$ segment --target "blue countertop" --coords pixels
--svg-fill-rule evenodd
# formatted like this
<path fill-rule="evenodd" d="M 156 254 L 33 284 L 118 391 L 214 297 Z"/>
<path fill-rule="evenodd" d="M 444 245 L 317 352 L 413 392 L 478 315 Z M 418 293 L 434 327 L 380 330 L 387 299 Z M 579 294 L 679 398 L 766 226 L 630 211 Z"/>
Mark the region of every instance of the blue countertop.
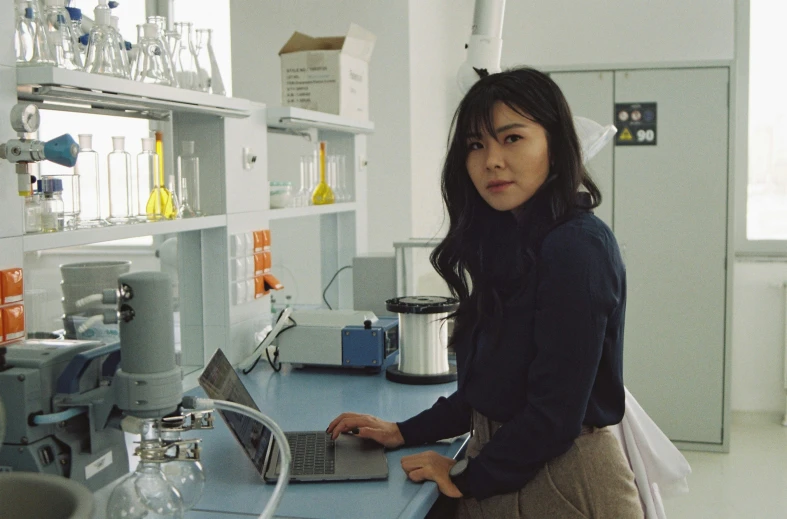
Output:
<path fill-rule="evenodd" d="M 373 414 L 387 420 L 398 421 L 405 419 L 429 407 L 441 396 L 447 396 L 455 390 L 456 383 L 418 386 L 404 385 L 388 381 L 382 373 L 377 375 L 325 369 L 292 369 L 286 365 L 279 374 L 261 362 L 254 372 L 241 378 L 262 412 L 274 419 L 285 430 L 323 430 L 335 416 L 345 411 Z M 362 519 L 423 517 L 437 498 L 438 491 L 434 482 L 414 483 L 408 480 L 399 462 L 403 456 L 426 450 L 433 450 L 453 458 L 462 450 L 466 437 L 419 448 L 398 449 L 388 452 L 389 478 L 385 481 L 318 483 L 297 483 L 288 486 L 276 514 L 281 517 Z M 224 514 L 261 514 L 275 486 L 264 483 L 238 445 L 217 413 L 214 429 L 198 434 L 203 439 L 201 456 L 207 480 L 204 495 L 187 517 L 191 519 L 221 518 Z M 190 394 L 204 397 L 202 389 L 194 389 Z"/>

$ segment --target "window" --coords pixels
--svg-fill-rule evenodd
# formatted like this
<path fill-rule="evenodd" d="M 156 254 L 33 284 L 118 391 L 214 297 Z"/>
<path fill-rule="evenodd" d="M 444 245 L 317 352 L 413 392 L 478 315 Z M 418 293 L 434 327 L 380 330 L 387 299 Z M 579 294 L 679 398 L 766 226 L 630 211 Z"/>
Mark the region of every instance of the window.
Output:
<path fill-rule="evenodd" d="M 787 46 L 787 35 L 782 28 L 783 20 L 787 19 L 787 3 L 761 0 L 751 0 L 750 7 L 749 47 L 749 93 L 748 176 L 746 234 L 748 240 L 787 240 L 787 105 L 784 101 L 784 86 L 787 82 L 787 68 L 783 66 L 784 50 Z"/>

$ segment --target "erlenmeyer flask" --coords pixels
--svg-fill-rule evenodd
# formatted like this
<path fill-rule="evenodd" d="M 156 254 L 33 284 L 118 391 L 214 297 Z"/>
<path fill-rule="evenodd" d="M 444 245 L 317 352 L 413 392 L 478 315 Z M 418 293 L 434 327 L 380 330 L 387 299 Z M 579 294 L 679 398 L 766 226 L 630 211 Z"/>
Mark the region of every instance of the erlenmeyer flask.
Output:
<path fill-rule="evenodd" d="M 42 18 L 49 43 L 52 56 L 56 66 L 70 70 L 82 70 L 81 56 L 78 50 L 78 42 L 73 32 L 70 15 L 64 6 L 66 0 L 46 0 L 46 6 Z"/>
<path fill-rule="evenodd" d="M 142 38 L 139 43 L 139 51 L 135 63 L 133 79 L 145 83 L 172 86 L 172 73 L 166 58 L 167 51 L 163 46 L 158 34 L 159 29 L 157 25 L 152 23 L 147 23 L 142 26 L 143 33 Z"/>
<path fill-rule="evenodd" d="M 203 88 L 204 91 L 209 91 L 214 94 L 219 95 L 227 95 L 220 72 L 218 64 L 212 44 L 212 29 L 197 29 L 197 61 L 201 75 L 204 70 L 209 79 L 208 89 Z"/>
<path fill-rule="evenodd" d="M 202 29 L 195 30 L 194 47 L 195 62 L 197 67 L 197 74 L 198 90 L 205 92 L 210 92 L 211 86 L 211 74 L 210 61 L 206 41 L 209 36 L 204 33 Z"/>
<path fill-rule="evenodd" d="M 125 72 L 126 77 L 131 78 L 131 70 L 127 51 L 124 38 L 123 37 L 119 30 L 119 18 L 116 16 L 110 16 L 110 27 L 113 31 L 113 35 L 118 44 L 120 50 L 119 54 L 122 66 Z"/>
<path fill-rule="evenodd" d="M 158 33 L 159 43 L 165 52 L 164 60 L 167 64 L 171 77 L 171 85 L 177 87 L 178 85 L 175 61 L 173 50 L 170 46 L 170 42 L 167 38 L 168 30 L 167 19 L 163 16 L 148 16 L 147 22 L 156 24 L 159 30 Z"/>
<path fill-rule="evenodd" d="M 110 10 L 107 4 L 107 0 L 99 0 L 99 4 L 95 9 L 95 22 L 90 31 L 84 71 L 92 73 L 127 78 L 120 52 L 120 44 L 110 25 Z"/>
<path fill-rule="evenodd" d="M 176 60 L 177 59 L 179 63 L 178 70 L 180 74 L 177 79 L 180 87 L 192 90 L 199 90 L 198 73 L 192 39 L 192 24 L 187 22 L 174 23 L 175 28 L 180 36 Z"/>
<path fill-rule="evenodd" d="M 79 55 L 80 64 L 84 65 L 86 46 L 81 43 L 82 36 L 84 35 L 81 24 L 82 24 L 82 13 L 79 8 L 71 7 L 66 7 L 71 20 L 71 29 L 72 35 L 75 40 L 76 44 L 75 50 Z"/>
<path fill-rule="evenodd" d="M 25 59 L 22 63 L 17 59 L 17 65 L 50 65 L 54 64 L 48 39 L 48 35 L 43 23 L 37 0 L 31 0 L 23 2 L 19 2 L 18 6 L 23 12 L 26 28 L 27 36 L 22 38 L 27 38 L 25 47 L 23 51 Z"/>
<path fill-rule="evenodd" d="M 16 64 L 25 64 L 31 60 L 33 55 L 33 38 L 34 30 L 29 20 L 26 15 L 27 0 L 17 0 L 15 4 L 16 9 L 15 16 L 15 42 Z"/>

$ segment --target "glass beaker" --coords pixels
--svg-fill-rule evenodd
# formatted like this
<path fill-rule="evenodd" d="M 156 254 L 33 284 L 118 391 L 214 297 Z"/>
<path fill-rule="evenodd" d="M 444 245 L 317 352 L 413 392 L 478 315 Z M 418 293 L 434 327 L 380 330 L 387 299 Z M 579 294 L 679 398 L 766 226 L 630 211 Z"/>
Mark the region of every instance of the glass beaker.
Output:
<path fill-rule="evenodd" d="M 218 95 L 226 95 L 226 92 L 212 44 L 212 29 L 196 29 L 196 52 L 198 68 L 200 75 L 200 86 L 201 90 Z"/>
<path fill-rule="evenodd" d="M 188 22 L 177 22 L 174 26 L 180 37 L 178 41 L 177 59 L 179 63 L 178 70 L 180 75 L 178 77 L 178 83 L 180 87 L 192 90 L 199 90 L 198 72 L 193 42 L 192 30 L 193 24 Z"/>
<path fill-rule="evenodd" d="M 78 41 L 74 34 L 69 12 L 65 8 L 65 0 L 47 0 L 42 19 L 49 43 L 51 54 L 56 66 L 70 70 L 82 70 L 82 65 L 81 55 L 78 50 Z"/>
<path fill-rule="evenodd" d="M 159 37 L 159 30 L 158 26 L 152 23 L 147 23 L 142 26 L 142 37 L 139 42 L 139 49 L 134 68 L 133 79 L 145 83 L 172 86 L 172 80 L 173 76 L 167 58 L 167 51 Z"/>
<path fill-rule="evenodd" d="M 87 72 L 117 77 L 128 78 L 121 55 L 120 41 L 111 27 L 110 9 L 107 5 L 107 0 L 99 0 L 99 5 L 94 9 L 95 19 L 94 24 L 90 31 L 88 41 L 84 70 Z"/>
<path fill-rule="evenodd" d="M 54 64 L 52 56 L 47 32 L 41 16 L 38 0 L 19 0 L 17 4 L 17 22 L 15 32 L 16 60 L 18 66 Z"/>
<path fill-rule="evenodd" d="M 178 159 L 178 192 L 180 204 L 180 208 L 179 217 L 184 218 L 201 216 L 200 199 L 199 158 L 195 153 L 195 145 L 194 141 L 185 141 L 181 143 L 182 148 L 182 152 Z"/>
<path fill-rule="evenodd" d="M 101 196 L 98 153 L 92 149 L 92 134 L 79 134 L 79 140 L 80 149 L 74 171 L 79 178 L 80 202 L 80 211 L 78 223 L 78 227 L 92 227 L 104 225 L 101 215 Z"/>
<path fill-rule="evenodd" d="M 113 151 L 107 156 L 108 170 L 109 200 L 110 215 L 109 220 L 113 224 L 126 223 L 133 215 L 131 196 L 131 158 L 129 153 L 125 151 L 125 137 L 112 137 L 113 145 Z"/>

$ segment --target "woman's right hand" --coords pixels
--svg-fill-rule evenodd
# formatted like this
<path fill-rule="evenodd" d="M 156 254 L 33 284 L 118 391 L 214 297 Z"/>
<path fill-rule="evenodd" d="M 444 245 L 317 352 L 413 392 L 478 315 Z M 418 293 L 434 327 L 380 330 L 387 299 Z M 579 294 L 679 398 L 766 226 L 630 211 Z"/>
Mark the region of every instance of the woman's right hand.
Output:
<path fill-rule="evenodd" d="M 331 435 L 334 440 L 342 433 L 351 433 L 358 437 L 371 439 L 379 443 L 388 448 L 395 448 L 404 444 L 404 439 L 396 423 L 384 421 L 376 417 L 369 415 L 354 413 L 343 413 L 332 421 L 326 430 Z"/>

